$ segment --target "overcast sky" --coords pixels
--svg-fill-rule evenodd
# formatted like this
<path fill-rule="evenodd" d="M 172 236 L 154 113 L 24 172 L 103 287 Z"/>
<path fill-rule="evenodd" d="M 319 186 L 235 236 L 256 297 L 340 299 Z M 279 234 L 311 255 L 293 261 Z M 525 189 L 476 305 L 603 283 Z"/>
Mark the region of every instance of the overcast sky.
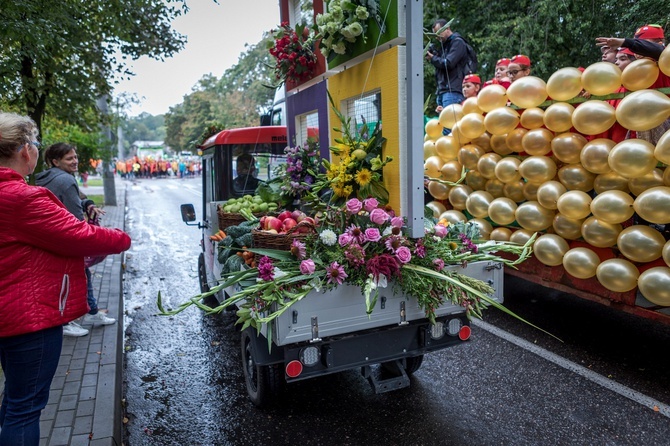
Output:
<path fill-rule="evenodd" d="M 166 113 L 169 107 L 183 102 L 183 96 L 191 92 L 193 87 L 202 76 L 211 73 L 219 79 L 224 71 L 236 63 L 241 53 L 245 52 L 245 44 L 256 44 L 261 40 L 263 33 L 277 27 L 279 23 L 279 0 L 218 0 L 218 5 L 212 0 L 189 0 L 188 4 L 190 9 L 188 13 L 176 19 L 172 24 L 175 29 L 189 38 L 184 49 L 175 56 L 163 62 L 142 58 L 132 64 L 132 70 L 137 74 L 131 80 L 123 82 L 115 88 L 115 94 L 123 92 L 136 93 L 141 102 L 129 111 L 129 116 L 135 116 L 144 111 L 154 115 Z"/>

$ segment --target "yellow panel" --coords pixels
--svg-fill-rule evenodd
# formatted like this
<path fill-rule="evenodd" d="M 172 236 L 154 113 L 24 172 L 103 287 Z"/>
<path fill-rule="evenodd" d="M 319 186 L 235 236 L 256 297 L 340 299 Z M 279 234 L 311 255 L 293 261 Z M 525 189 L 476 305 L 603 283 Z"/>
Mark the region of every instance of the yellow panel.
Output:
<path fill-rule="evenodd" d="M 387 139 L 383 156 L 392 156 L 394 160 L 384 168 L 383 177 L 385 186 L 389 192 L 389 204 L 399 213 L 401 209 L 401 200 L 399 163 L 400 159 L 399 149 L 400 145 L 399 126 L 399 99 L 398 60 L 398 46 L 376 55 L 374 59 L 365 61 L 334 75 L 328 79 L 328 89 L 336 105 L 340 106 L 346 100 L 374 90 L 381 89 L 381 113 L 383 125 L 382 135 Z M 337 117 L 331 109 L 330 114 L 330 121 L 333 127 L 340 128 Z M 331 145 L 335 144 L 334 138 L 338 138 L 342 135 L 338 132 L 330 131 Z"/>

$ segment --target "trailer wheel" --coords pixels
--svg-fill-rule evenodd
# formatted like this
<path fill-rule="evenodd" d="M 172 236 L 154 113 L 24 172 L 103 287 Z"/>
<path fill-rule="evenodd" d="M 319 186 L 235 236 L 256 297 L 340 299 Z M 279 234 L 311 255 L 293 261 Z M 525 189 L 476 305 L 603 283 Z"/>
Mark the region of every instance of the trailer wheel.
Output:
<path fill-rule="evenodd" d="M 404 368 L 407 375 L 410 376 L 414 373 L 421 367 L 423 360 L 423 354 L 418 356 L 405 358 L 406 360 L 406 367 Z M 395 367 L 392 363 L 381 363 L 382 367 L 384 371 L 398 376 L 398 372 Z"/>
<path fill-rule="evenodd" d="M 248 328 L 241 333 L 241 347 L 242 365 L 247 391 L 250 399 L 255 406 L 260 407 L 267 407 L 274 399 L 281 388 L 283 379 L 281 366 L 277 364 L 267 365 L 259 365 L 255 362 L 254 355 L 255 343 L 252 337 L 257 335 Z"/>

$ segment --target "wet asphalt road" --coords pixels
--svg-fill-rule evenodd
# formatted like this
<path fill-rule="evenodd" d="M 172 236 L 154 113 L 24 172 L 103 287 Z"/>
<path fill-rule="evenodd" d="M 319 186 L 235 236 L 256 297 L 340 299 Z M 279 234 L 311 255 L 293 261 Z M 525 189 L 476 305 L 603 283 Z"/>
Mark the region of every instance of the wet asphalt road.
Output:
<path fill-rule="evenodd" d="M 174 307 L 198 291 L 197 271 L 200 231 L 181 222 L 178 204 L 192 202 L 201 217 L 200 179 L 139 181 L 129 188 L 127 229 L 134 240 L 128 255 L 124 289 L 126 313 L 124 396 L 126 403 L 126 445 L 294 445 L 617 445 L 668 444 L 670 421 L 665 405 L 670 404 L 670 326 L 652 323 L 506 276 L 506 305 L 561 338 L 562 343 L 491 309 L 484 321 L 505 336 L 513 336 L 560 356 L 557 364 L 490 332 L 488 327 L 474 326 L 471 341 L 458 347 L 426 355 L 422 368 L 415 373 L 409 388 L 377 396 L 357 370 L 291 384 L 272 409 L 257 410 L 247 398 L 241 366 L 238 331 L 234 327 L 235 316 L 227 313 L 208 318 L 193 308 L 171 318 L 156 316 L 156 296 L 160 290 L 166 305 Z M 575 365 L 588 372 L 575 373 Z M 660 411 L 651 409 L 658 402 Z"/>

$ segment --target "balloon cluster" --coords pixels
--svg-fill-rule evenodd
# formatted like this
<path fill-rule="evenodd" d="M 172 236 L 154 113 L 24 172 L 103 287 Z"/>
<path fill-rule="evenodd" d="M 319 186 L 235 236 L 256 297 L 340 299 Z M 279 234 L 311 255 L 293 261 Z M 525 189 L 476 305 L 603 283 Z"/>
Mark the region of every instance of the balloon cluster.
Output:
<path fill-rule="evenodd" d="M 500 85 L 487 86 L 474 98 L 444 108 L 438 118 L 427 121 L 424 147 L 425 173 L 429 178 L 428 189 L 435 201 L 428 204 L 436 217 L 452 222 L 475 221 L 486 238 L 523 243 L 536 232 L 545 232 L 535 241 L 534 252 L 539 261 L 549 266 L 563 266 L 567 273 L 579 279 L 596 278 L 605 288 L 617 292 L 629 291 L 637 287 L 648 300 L 659 305 L 670 306 L 670 244 L 654 226 L 637 224 L 623 228 L 635 213 L 649 223 L 670 224 L 670 168 L 670 131 L 666 132 L 655 145 L 643 139 L 626 139 L 618 143 L 596 136 L 608 131 L 616 123 L 627 130 L 639 132 L 654 129 L 670 118 L 670 97 L 650 88 L 661 72 L 670 76 L 670 51 L 668 47 L 657 63 L 647 59 L 635 60 L 622 71 L 614 63 L 598 62 L 581 71 L 573 67 L 557 70 L 547 81 L 531 76 L 518 79 L 507 89 Z M 622 87 L 632 93 L 625 95 L 616 108 L 606 101 L 592 98 L 574 106 L 568 102 L 585 91 L 591 95 L 600 96 L 622 91 Z M 613 248 L 621 255 L 602 258 L 600 248 Z M 666 264 L 649 268 L 649 264 L 662 258 Z M 550 97 L 553 103 L 545 109 L 540 107 Z M 448 136 L 443 136 L 444 127 L 452 130 Z"/>

